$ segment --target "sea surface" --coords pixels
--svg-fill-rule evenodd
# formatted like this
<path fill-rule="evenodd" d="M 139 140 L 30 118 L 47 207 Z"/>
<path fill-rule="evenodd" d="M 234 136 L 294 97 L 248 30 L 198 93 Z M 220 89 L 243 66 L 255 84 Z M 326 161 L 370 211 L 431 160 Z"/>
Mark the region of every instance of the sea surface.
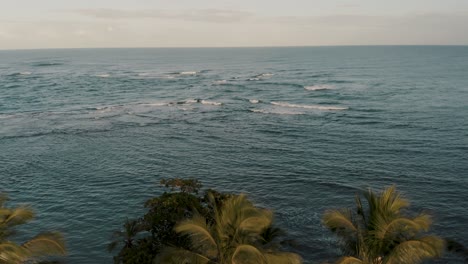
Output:
<path fill-rule="evenodd" d="M 247 194 L 257 205 L 275 210 L 276 220 L 300 245 L 299 251 L 309 264 L 334 260 L 338 254 L 333 236 L 321 225 L 321 217 L 325 209 L 352 206 L 355 193 L 368 187 L 378 189 L 395 184 L 412 203 L 412 210 L 429 212 L 434 218 L 434 233 L 457 240 L 468 247 L 468 47 L 420 46 L 383 46 L 374 47 L 223 48 L 171 49 L 100 49 L 0 51 L 0 191 L 8 192 L 13 204 L 28 203 L 37 213 L 36 220 L 22 229 L 20 234 L 25 238 L 43 230 L 59 230 L 65 234 L 69 250 L 68 263 L 112 263 L 112 255 L 105 250 L 113 230 L 119 229 L 125 219 L 143 215 L 143 201 L 165 191 L 157 185 L 160 179 L 170 177 L 194 177 L 200 179 L 206 188 Z M 459 258 L 448 256 L 439 263 L 462 263 Z"/>

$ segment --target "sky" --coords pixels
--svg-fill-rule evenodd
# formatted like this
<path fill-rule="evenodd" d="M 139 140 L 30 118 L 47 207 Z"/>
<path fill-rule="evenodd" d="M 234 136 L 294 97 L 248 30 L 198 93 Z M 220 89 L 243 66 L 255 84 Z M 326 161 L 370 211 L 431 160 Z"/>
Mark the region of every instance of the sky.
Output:
<path fill-rule="evenodd" d="M 0 0 L 0 49 L 80 48 L 113 47 L 226 47 L 249 46 L 313 46 L 336 45 L 468 45 L 468 0 L 281 0 L 95 0 Z"/>

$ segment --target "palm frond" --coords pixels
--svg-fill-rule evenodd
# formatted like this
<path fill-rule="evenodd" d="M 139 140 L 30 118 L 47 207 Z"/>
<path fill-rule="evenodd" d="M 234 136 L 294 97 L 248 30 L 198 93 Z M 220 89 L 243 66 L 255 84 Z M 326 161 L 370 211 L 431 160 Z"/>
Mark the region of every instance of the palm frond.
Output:
<path fill-rule="evenodd" d="M 382 240 L 395 237 L 400 234 L 405 233 L 411 236 L 421 231 L 427 231 L 430 225 L 430 217 L 427 215 L 421 215 L 416 218 L 412 219 L 401 217 L 393 219 L 388 222 L 381 218 L 376 221 L 375 230 L 370 232 L 378 239 Z"/>
<path fill-rule="evenodd" d="M 325 226 L 329 229 L 334 232 L 339 231 L 345 231 L 356 232 L 357 228 L 353 222 L 352 215 L 353 214 L 349 211 L 351 210 L 341 209 L 343 210 L 332 210 L 326 211 L 323 217 L 323 222 Z"/>
<path fill-rule="evenodd" d="M 190 251 L 183 249 L 167 247 L 161 253 L 157 255 L 153 262 L 155 264 L 208 264 L 210 261 L 210 259 L 200 254 Z"/>
<path fill-rule="evenodd" d="M 5 225 L 10 227 L 23 224 L 28 222 L 34 218 L 34 212 L 28 207 L 23 206 L 17 208 L 11 209 L 1 208 L 4 209 L 0 213 L 1 217 L 3 218 L 1 222 Z"/>
<path fill-rule="evenodd" d="M 31 257 L 37 257 L 57 255 L 65 255 L 66 251 L 64 239 L 60 233 L 56 232 L 49 232 L 47 233 L 43 233 L 36 236 L 32 239 L 26 242 L 22 245 L 29 253 Z"/>
<path fill-rule="evenodd" d="M 239 224 L 238 228 L 243 231 L 252 233 L 259 234 L 265 229 L 271 225 L 272 221 L 272 215 L 268 213 L 265 213 L 265 214 L 254 217 L 249 217 L 245 219 L 242 220 Z"/>
<path fill-rule="evenodd" d="M 279 253 L 266 253 L 264 254 L 267 260 L 267 264 L 301 264 L 303 260 L 302 259 L 298 254 L 286 252 L 284 252 Z"/>
<path fill-rule="evenodd" d="M 22 262 L 28 258 L 28 252 L 22 247 L 12 242 L 6 241 L 0 243 L 0 263 L 18 263 Z"/>
<path fill-rule="evenodd" d="M 366 262 L 357 258 L 349 256 L 345 257 L 343 257 L 339 259 L 336 263 L 337 264 L 365 264 Z"/>
<path fill-rule="evenodd" d="M 267 263 L 267 259 L 261 251 L 255 247 L 251 245 L 248 245 L 244 244 L 242 245 L 238 245 L 235 249 L 233 255 L 232 253 L 231 262 L 233 264 L 265 264 Z"/>
<path fill-rule="evenodd" d="M 411 240 L 403 242 L 397 245 L 392 251 L 385 261 L 386 264 L 413 264 L 420 263 L 426 259 L 439 257 L 442 255 L 444 248 L 444 240 L 438 237 L 434 236 L 428 236 L 415 240 Z"/>
<path fill-rule="evenodd" d="M 175 232 L 190 236 L 193 245 L 197 248 L 202 248 L 206 250 L 209 256 L 216 255 L 217 247 L 217 243 L 210 232 L 210 227 L 207 225 L 206 220 L 203 216 L 197 214 L 191 219 L 184 220 L 175 226 Z"/>

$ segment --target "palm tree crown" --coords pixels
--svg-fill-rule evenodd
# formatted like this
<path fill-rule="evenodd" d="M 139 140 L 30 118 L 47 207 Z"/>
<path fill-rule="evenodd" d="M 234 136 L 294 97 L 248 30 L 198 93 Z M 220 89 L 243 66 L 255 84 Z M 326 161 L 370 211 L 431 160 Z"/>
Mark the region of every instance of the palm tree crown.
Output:
<path fill-rule="evenodd" d="M 291 264 L 302 263 L 301 259 L 297 254 L 285 252 L 278 252 L 268 248 L 262 242 L 262 233 L 271 226 L 273 217 L 272 211 L 257 208 L 243 195 L 229 197 L 223 204 L 222 207 L 214 206 L 214 220 L 210 224 L 203 216 L 196 214 L 193 218 L 185 220 L 176 225 L 175 229 L 178 233 L 187 235 L 191 238 L 192 244 L 191 250 L 169 248 L 155 261 L 161 263 L 180 263 L 193 264 L 197 263 L 240 264 L 258 263 L 262 264 L 277 263 Z"/>
<path fill-rule="evenodd" d="M 395 186 L 391 186 L 380 193 L 375 193 L 370 189 L 363 194 L 368 206 L 367 212 L 364 208 L 360 196 L 356 196 L 356 213 L 348 209 L 330 210 L 325 213 L 323 220 L 325 226 L 337 235 L 343 244 L 344 252 L 347 256 L 339 260 L 338 263 L 399 264 L 410 264 L 419 263 L 426 259 L 438 257 L 442 254 L 444 246 L 444 240 L 438 237 L 423 234 L 429 230 L 431 223 L 429 215 L 422 213 L 415 216 L 406 216 L 403 211 L 409 207 L 409 201 L 403 198 L 396 190 Z"/>
<path fill-rule="evenodd" d="M 22 206 L 15 208 L 7 208 L 6 205 L 8 198 L 5 194 L 0 194 L 0 264 L 13 263 L 23 263 L 42 258 L 42 257 L 56 255 L 65 255 L 66 251 L 65 249 L 63 237 L 60 233 L 54 232 L 41 233 L 30 240 L 20 245 L 10 240 L 15 233 L 14 228 L 19 225 L 24 224 L 30 221 L 34 218 L 34 213 L 30 208 Z"/>

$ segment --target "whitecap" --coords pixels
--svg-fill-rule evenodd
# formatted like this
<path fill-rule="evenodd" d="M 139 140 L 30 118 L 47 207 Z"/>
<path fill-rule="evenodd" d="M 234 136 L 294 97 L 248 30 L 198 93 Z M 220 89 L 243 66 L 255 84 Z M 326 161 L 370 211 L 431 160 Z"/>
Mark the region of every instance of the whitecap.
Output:
<path fill-rule="evenodd" d="M 307 90 L 311 91 L 326 90 L 332 89 L 335 88 L 331 85 L 313 85 L 311 86 L 305 86 L 304 89 Z"/>
<path fill-rule="evenodd" d="M 257 76 L 258 77 L 270 77 L 275 75 L 272 73 L 263 73 Z"/>
<path fill-rule="evenodd" d="M 199 102 L 199 100 L 193 99 L 188 99 L 182 102 L 184 104 L 191 104 Z M 178 104 L 180 104 L 179 102 Z"/>
<path fill-rule="evenodd" d="M 151 74 L 149 73 L 139 73 L 136 75 L 141 76 L 147 76 Z"/>
<path fill-rule="evenodd" d="M 254 99 L 250 99 L 249 102 L 253 104 L 256 104 L 260 102 L 259 100 Z"/>
<path fill-rule="evenodd" d="M 227 80 L 217 80 L 216 82 L 215 80 L 213 84 L 218 85 L 226 84 L 227 82 Z"/>
<path fill-rule="evenodd" d="M 259 78 L 258 78 L 254 77 L 256 78 L 250 78 L 246 80 L 248 81 L 258 81 L 261 79 Z"/>
<path fill-rule="evenodd" d="M 200 102 L 205 105 L 210 105 L 219 106 L 223 104 L 219 102 L 218 102 L 203 100 L 200 101 Z"/>
<path fill-rule="evenodd" d="M 306 114 L 303 112 L 296 111 L 292 111 L 273 109 L 267 110 L 265 109 L 250 109 L 250 111 L 256 113 L 269 114 L 286 115 L 301 115 Z"/>
<path fill-rule="evenodd" d="M 0 114 L 0 119 L 7 119 L 16 117 L 18 115 L 10 114 Z"/>
<path fill-rule="evenodd" d="M 98 74 L 94 76 L 102 78 L 107 78 L 111 76 L 108 74 Z"/>
<path fill-rule="evenodd" d="M 345 107 L 330 106 L 316 105 L 304 105 L 292 104 L 284 102 L 271 102 L 272 105 L 281 106 L 281 107 L 300 108 L 307 109 L 326 110 L 346 110 L 349 108 Z"/>
<path fill-rule="evenodd" d="M 181 75 L 195 75 L 198 73 L 195 71 L 183 71 L 178 73 Z"/>
<path fill-rule="evenodd" d="M 163 102 L 155 102 L 151 103 L 143 103 L 139 105 L 146 106 L 167 106 L 170 104 Z"/>
<path fill-rule="evenodd" d="M 32 73 L 27 71 L 25 72 L 20 72 L 19 75 L 31 75 Z"/>

